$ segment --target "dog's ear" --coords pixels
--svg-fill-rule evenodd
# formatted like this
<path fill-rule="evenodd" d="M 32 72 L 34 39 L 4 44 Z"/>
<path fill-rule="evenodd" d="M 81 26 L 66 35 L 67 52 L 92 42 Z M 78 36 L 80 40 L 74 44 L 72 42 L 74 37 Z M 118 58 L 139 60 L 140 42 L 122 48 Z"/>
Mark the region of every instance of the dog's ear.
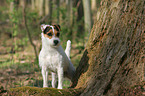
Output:
<path fill-rule="evenodd" d="M 41 27 L 42 33 L 45 29 L 45 24 L 42 24 Z"/>
<path fill-rule="evenodd" d="M 61 31 L 60 26 L 61 25 L 56 24 L 58 25 L 53 25 L 54 27 L 57 31 Z"/>

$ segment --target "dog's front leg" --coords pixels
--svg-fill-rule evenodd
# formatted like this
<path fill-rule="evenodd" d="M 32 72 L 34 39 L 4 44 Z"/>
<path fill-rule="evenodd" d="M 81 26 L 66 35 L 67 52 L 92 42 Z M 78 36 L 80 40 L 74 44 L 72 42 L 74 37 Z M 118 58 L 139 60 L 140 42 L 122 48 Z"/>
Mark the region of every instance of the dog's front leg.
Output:
<path fill-rule="evenodd" d="M 43 87 L 48 87 L 48 71 L 46 67 L 44 66 L 42 66 L 42 70 L 41 70 L 43 78 Z"/>
<path fill-rule="evenodd" d="M 55 88 L 57 87 L 57 74 L 53 72 L 51 72 L 52 74 L 52 80 L 51 84 L 52 82 L 52 87 Z"/>
<path fill-rule="evenodd" d="M 58 76 L 58 89 L 62 89 L 63 87 L 63 67 L 59 67 L 61 68 L 58 68 L 57 72 Z"/>

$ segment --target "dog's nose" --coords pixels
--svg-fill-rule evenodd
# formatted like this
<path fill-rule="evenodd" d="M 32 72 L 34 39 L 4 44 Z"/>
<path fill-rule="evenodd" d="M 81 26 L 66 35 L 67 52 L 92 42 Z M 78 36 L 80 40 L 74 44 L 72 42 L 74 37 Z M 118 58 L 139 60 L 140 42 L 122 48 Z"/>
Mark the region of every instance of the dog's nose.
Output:
<path fill-rule="evenodd" d="M 60 42 L 58 40 L 54 40 L 54 44 L 56 45 Z"/>

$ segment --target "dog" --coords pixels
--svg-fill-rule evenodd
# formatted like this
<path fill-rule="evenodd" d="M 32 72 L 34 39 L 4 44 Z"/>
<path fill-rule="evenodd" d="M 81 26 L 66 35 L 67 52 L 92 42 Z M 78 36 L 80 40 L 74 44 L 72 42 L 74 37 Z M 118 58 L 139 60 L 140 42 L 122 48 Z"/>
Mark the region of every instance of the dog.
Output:
<path fill-rule="evenodd" d="M 46 24 L 41 25 L 41 27 L 42 32 L 41 34 L 42 42 L 42 48 L 39 55 L 39 66 L 40 64 L 43 80 L 43 87 L 48 87 L 48 70 L 50 70 L 52 74 L 52 87 L 54 88 L 63 89 L 63 83 L 64 77 L 66 77 L 70 79 L 72 81 L 73 78 L 75 73 L 75 69 L 72 63 L 71 62 L 70 58 L 71 42 L 70 40 L 67 41 L 67 45 L 65 51 L 65 53 L 60 43 L 60 38 L 59 40 L 60 32 L 60 25 L 44 25 Z M 57 77 L 58 79 L 58 84 L 57 83 Z M 57 84 L 58 86 L 57 88 Z"/>

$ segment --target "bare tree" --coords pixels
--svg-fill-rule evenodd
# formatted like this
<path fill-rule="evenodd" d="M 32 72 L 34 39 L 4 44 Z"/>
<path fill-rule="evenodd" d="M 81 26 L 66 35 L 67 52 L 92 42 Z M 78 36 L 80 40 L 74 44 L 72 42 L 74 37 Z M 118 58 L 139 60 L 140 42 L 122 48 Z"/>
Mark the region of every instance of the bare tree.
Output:
<path fill-rule="evenodd" d="M 31 6 L 32 10 L 35 10 L 35 0 L 31 0 Z"/>
<path fill-rule="evenodd" d="M 50 7 L 49 6 L 50 0 L 45 0 L 45 15 L 49 14 L 49 9 Z"/>
<path fill-rule="evenodd" d="M 73 20 L 73 9 L 72 11 L 73 5 L 73 0 L 66 0 L 66 4 L 67 14 L 66 12 L 67 16 L 67 21 L 68 23 L 67 24 L 69 28 L 72 26 Z"/>
<path fill-rule="evenodd" d="M 57 22 L 59 25 L 59 13 L 60 1 L 58 0 L 55 1 L 57 13 Z"/>
<path fill-rule="evenodd" d="M 97 0 L 91 0 L 91 8 L 93 11 L 97 9 Z"/>
<path fill-rule="evenodd" d="M 91 7 L 90 0 L 83 0 L 84 16 L 85 26 L 85 31 L 89 33 L 91 32 L 92 24 L 92 20 L 91 11 Z"/>
<path fill-rule="evenodd" d="M 13 11 L 14 6 L 14 2 L 10 2 L 10 13 L 14 12 Z"/>
<path fill-rule="evenodd" d="M 23 0 L 23 7 L 22 5 L 23 9 L 23 19 L 26 30 L 26 32 L 27 32 L 30 43 L 34 49 L 35 55 L 35 59 L 38 60 L 38 54 L 36 49 L 36 45 L 33 43 L 30 31 L 29 30 L 27 24 L 26 15 L 25 8 L 25 4 L 26 0 Z"/>
<path fill-rule="evenodd" d="M 44 4 L 44 0 L 39 0 L 39 5 L 38 3 L 39 7 L 39 16 L 43 16 L 44 14 L 44 8 L 43 10 Z"/>

